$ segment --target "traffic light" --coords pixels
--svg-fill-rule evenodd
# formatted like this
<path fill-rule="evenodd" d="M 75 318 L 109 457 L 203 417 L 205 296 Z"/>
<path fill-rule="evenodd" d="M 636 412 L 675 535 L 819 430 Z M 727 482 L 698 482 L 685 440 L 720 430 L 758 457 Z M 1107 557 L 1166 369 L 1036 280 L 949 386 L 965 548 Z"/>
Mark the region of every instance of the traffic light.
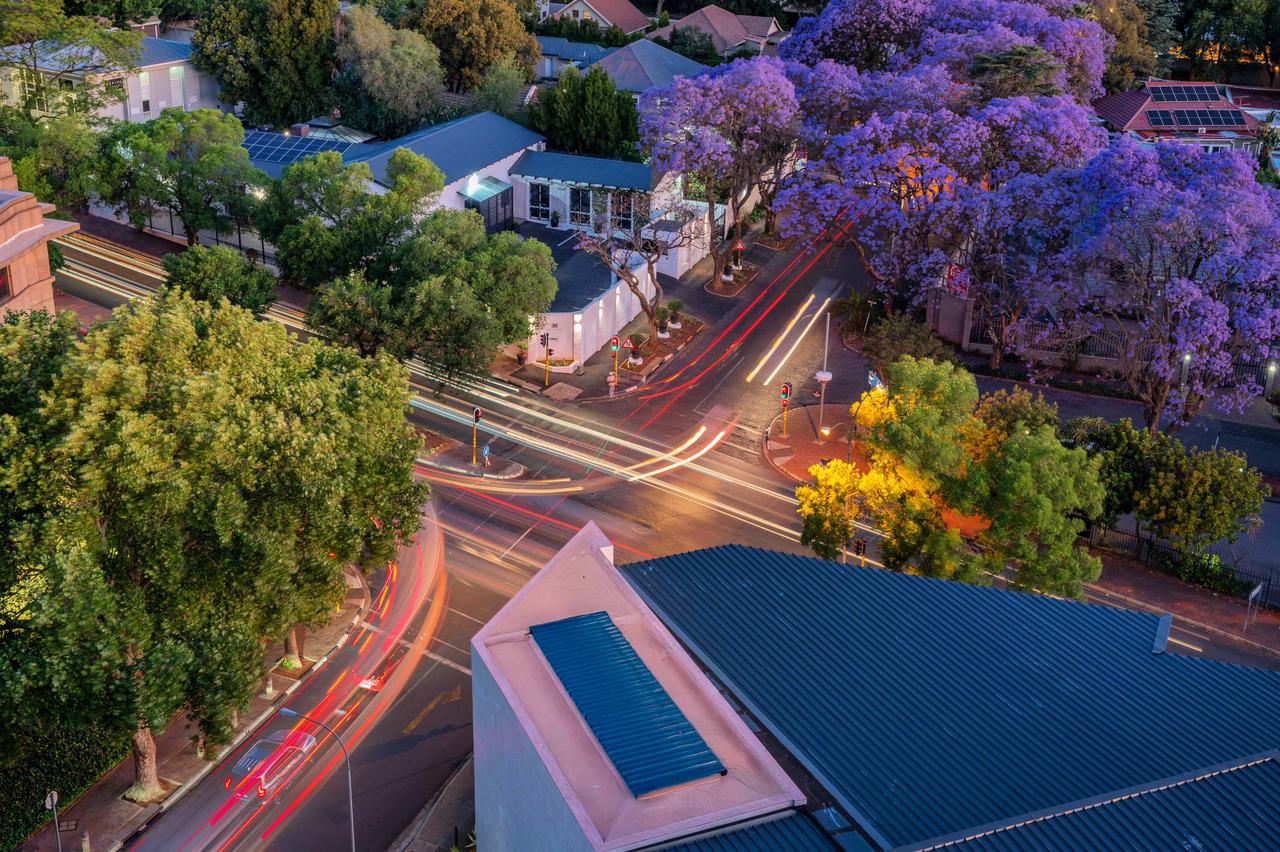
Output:
<path fill-rule="evenodd" d="M 866 554 L 867 539 L 863 538 L 856 538 L 854 541 L 854 549 L 855 555 L 862 556 Z"/>
<path fill-rule="evenodd" d="M 549 345 L 549 333 L 542 333 L 539 338 L 541 346 L 545 348 Z"/>
<path fill-rule="evenodd" d="M 790 382 L 784 382 L 781 387 L 780 396 L 782 401 L 786 402 L 791 398 L 792 386 Z"/>
<path fill-rule="evenodd" d="M 473 423 L 477 424 L 481 421 L 482 415 L 482 409 L 476 406 L 473 410 Z"/>
<path fill-rule="evenodd" d="M 616 336 L 612 336 L 610 343 L 610 349 L 612 353 L 618 353 L 620 346 L 619 338 Z"/>

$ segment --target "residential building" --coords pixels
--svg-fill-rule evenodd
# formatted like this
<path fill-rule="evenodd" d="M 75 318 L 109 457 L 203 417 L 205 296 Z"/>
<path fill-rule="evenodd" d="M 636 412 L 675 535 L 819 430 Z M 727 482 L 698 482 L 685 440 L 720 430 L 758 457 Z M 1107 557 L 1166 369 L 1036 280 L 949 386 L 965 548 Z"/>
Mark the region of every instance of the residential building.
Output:
<path fill-rule="evenodd" d="M 536 36 L 542 53 L 536 71 L 538 78 L 553 80 L 558 79 L 565 68 L 573 67 L 581 71 L 613 52 L 616 48 L 607 48 L 594 44 L 574 42 L 562 37 L 544 36 Z"/>
<path fill-rule="evenodd" d="M 1260 131 L 1267 126 L 1280 132 L 1280 90 L 1272 88 L 1252 87 L 1230 85 L 1225 87 L 1227 98 L 1258 122 Z M 1271 165 L 1274 171 L 1280 172 L 1280 148 L 1271 152 Z"/>
<path fill-rule="evenodd" d="M 561 19 L 571 19 L 577 21 L 595 21 L 602 30 L 615 27 L 627 34 L 642 32 L 649 26 L 651 20 L 628 0 L 572 0 L 566 3 L 547 4 L 545 16 Z M 552 5 L 559 8 L 552 9 Z"/>
<path fill-rule="evenodd" d="M 1171 617 L 877 570 L 741 546 L 724 546 L 614 567 L 610 541 L 589 523 L 473 639 L 477 837 L 485 850 L 728 850 L 1045 849 L 1273 849 L 1280 834 L 1280 721 L 1271 710 L 1280 699 L 1280 673 L 1176 654 L 1169 643 Z M 736 799 L 735 781 L 756 796 Z"/>
<path fill-rule="evenodd" d="M 46 216 L 54 210 L 53 205 L 39 202 L 32 193 L 20 191 L 9 159 L 0 155 L 0 313 L 43 309 L 52 311 L 54 307 L 52 285 L 53 281 L 47 245 L 50 240 L 77 231 L 80 227 L 73 221 L 51 219 Z"/>
<path fill-rule="evenodd" d="M 220 87 L 212 76 L 200 72 L 191 61 L 191 45 L 145 35 L 142 39 L 138 70 L 131 74 L 118 73 L 100 75 L 118 96 L 97 111 L 101 117 L 133 122 L 143 122 L 156 117 L 166 108 L 178 108 L 188 112 L 203 108 L 221 108 L 218 99 Z M 56 81 L 56 88 L 71 92 L 84 81 L 69 69 L 65 51 L 50 51 L 41 59 L 38 73 L 22 65 L 4 65 L 4 49 L 0 49 L 0 95 L 10 104 L 19 104 L 32 84 L 31 75 L 37 73 Z"/>
<path fill-rule="evenodd" d="M 338 151 L 346 163 L 366 163 L 372 173 L 375 189 L 381 192 L 389 160 L 396 149 L 405 148 L 431 160 L 444 174 L 445 186 L 436 203 L 438 207 L 477 210 L 491 232 L 519 228 L 521 235 L 548 243 L 558 260 L 559 295 L 541 324 L 551 331 L 556 359 L 569 359 L 572 369 L 593 354 L 640 312 L 639 302 L 626 286 L 618 282 L 608 267 L 576 249 L 573 231 L 590 231 L 600 218 L 630 229 L 638 216 L 651 217 L 654 239 L 674 245 L 657 266 L 659 273 L 679 277 L 710 251 L 706 239 L 663 237 L 674 226 L 699 235 L 703 229 L 700 216 L 686 217 L 676 226 L 669 215 L 678 202 L 698 214 L 706 213 L 703 205 L 683 201 L 675 177 L 652 175 L 648 165 L 547 151 L 541 135 L 489 111 L 447 122 L 387 143 L 353 144 L 337 137 L 312 135 L 308 125 L 296 126 L 289 135 L 255 131 L 247 132 L 244 144 L 254 165 L 276 178 L 294 161 L 326 151 Z M 248 235 L 248 245 L 270 259 L 274 252 L 254 235 Z M 176 235 L 177 224 L 153 221 L 160 231 Z M 645 285 L 653 292 L 644 269 Z"/>
<path fill-rule="evenodd" d="M 1227 97 L 1222 87 L 1212 83 L 1188 83 L 1153 79 L 1146 82 L 1141 89 L 1104 96 L 1093 103 L 1095 111 L 1110 132 L 1131 134 L 1145 141 L 1171 140 L 1198 145 L 1210 151 L 1230 149 L 1257 151 L 1256 133 L 1259 120 Z"/>
<path fill-rule="evenodd" d="M 607 73 L 619 91 L 629 92 L 637 97 L 650 88 L 667 86 L 678 77 L 694 77 L 708 70 L 706 66 L 648 40 L 639 40 L 611 52 L 594 64 Z"/>
<path fill-rule="evenodd" d="M 776 56 L 777 46 L 786 35 L 774 17 L 739 15 L 715 5 L 708 5 L 647 35 L 649 39 L 661 38 L 669 41 L 675 30 L 687 27 L 697 28 L 709 36 L 718 54 L 725 58 L 740 53 L 765 53 Z"/>
<path fill-rule="evenodd" d="M 612 223 L 623 233 L 633 233 L 640 224 L 640 236 L 670 247 L 657 262 L 655 273 L 677 279 L 709 252 L 707 239 L 703 238 L 705 206 L 682 199 L 676 179 L 670 175 L 653 175 L 649 165 L 553 152 L 527 150 L 509 171 L 516 188 L 516 215 L 523 220 L 519 233 L 542 240 L 551 247 L 556 260 L 557 294 L 537 333 L 526 345 L 531 358 L 542 360 L 550 348 L 554 360 L 567 360 L 572 370 L 600 349 L 641 310 L 639 298 L 597 256 L 578 250 L 572 232 L 593 234 L 602 222 Z M 644 296 L 651 297 L 655 291 L 645 259 L 635 255 L 626 258 Z M 539 339 L 542 333 L 549 335 L 545 348 Z M 672 231 L 682 233 L 679 238 L 671 238 Z"/>

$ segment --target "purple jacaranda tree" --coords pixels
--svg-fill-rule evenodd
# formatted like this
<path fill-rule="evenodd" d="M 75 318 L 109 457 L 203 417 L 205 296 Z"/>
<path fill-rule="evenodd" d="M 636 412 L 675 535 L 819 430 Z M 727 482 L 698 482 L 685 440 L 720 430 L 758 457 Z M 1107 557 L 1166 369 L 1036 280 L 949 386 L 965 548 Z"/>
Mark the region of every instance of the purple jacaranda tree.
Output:
<path fill-rule="evenodd" d="M 1256 378 L 1233 366 L 1242 355 L 1253 361 L 1280 356 L 1280 193 L 1256 182 L 1254 161 L 1245 151 L 1206 152 L 1198 146 L 1173 143 L 1142 144 L 1121 138 L 1079 170 L 1061 178 L 1073 186 L 1073 200 L 1056 213 L 1075 226 L 1069 248 L 1056 265 L 1060 276 L 1043 294 L 1062 322 L 1107 340 L 1117 360 L 1115 374 L 1142 403 L 1148 429 L 1174 431 L 1194 418 L 1210 400 L 1222 411 L 1238 410 L 1263 391 Z"/>
<path fill-rule="evenodd" d="M 930 0 L 832 0 L 817 17 L 800 19 L 790 37 L 782 42 L 778 53 L 783 59 L 812 66 L 823 60 L 829 60 L 864 71 L 885 70 L 899 56 L 913 54 L 924 33 L 926 19 L 933 4 Z"/>
<path fill-rule="evenodd" d="M 697 77 L 677 78 L 669 87 L 648 90 L 640 99 L 640 136 L 656 171 L 676 173 L 683 178 L 685 191 L 699 193 L 706 204 L 708 233 L 717 234 L 715 209 L 717 201 L 723 197 L 736 239 L 742 236 L 742 213 L 756 190 L 772 191 L 770 184 L 795 148 L 800 115 L 795 90 L 782 61 L 768 56 L 739 60 Z M 731 244 L 722 247 L 712 240 L 716 280 L 723 272 L 730 255 Z"/>

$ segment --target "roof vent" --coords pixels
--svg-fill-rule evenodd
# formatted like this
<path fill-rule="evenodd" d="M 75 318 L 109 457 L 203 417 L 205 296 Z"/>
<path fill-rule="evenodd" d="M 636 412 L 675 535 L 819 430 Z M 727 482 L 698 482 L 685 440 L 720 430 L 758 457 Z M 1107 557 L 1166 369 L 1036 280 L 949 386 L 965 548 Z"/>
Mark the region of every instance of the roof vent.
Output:
<path fill-rule="evenodd" d="M 289 134 L 290 135 L 301 137 L 305 137 L 309 135 L 311 129 L 309 123 L 297 123 L 290 125 Z"/>

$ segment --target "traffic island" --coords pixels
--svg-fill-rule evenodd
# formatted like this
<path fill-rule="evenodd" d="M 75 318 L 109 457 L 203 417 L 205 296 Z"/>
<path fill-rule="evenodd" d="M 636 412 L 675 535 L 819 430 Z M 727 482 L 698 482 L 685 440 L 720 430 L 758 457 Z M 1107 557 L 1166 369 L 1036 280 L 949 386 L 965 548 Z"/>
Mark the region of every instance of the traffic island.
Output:
<path fill-rule="evenodd" d="M 783 414 L 778 413 L 760 437 L 763 454 L 767 462 L 782 475 L 799 484 L 805 484 L 813 481 L 809 471 L 812 466 L 838 458 L 855 464 L 862 470 L 869 469 L 862 444 L 851 439 L 852 418 L 846 404 L 827 404 L 821 418 L 822 433 L 819 426 L 819 405 L 807 405 L 787 410 L 785 434 L 783 428 Z"/>
<path fill-rule="evenodd" d="M 726 281 L 721 278 L 714 278 L 704 286 L 706 292 L 719 296 L 729 298 L 737 296 L 751 284 L 760 273 L 762 269 L 759 265 L 747 262 L 737 269 L 727 268 L 732 274 L 732 280 Z"/>
<path fill-rule="evenodd" d="M 507 480 L 518 478 L 526 473 L 525 465 L 490 454 L 487 461 L 482 449 L 477 449 L 475 453 L 475 464 L 472 464 L 472 447 L 458 445 L 449 450 L 419 459 L 421 464 L 446 472 L 486 479 Z"/>

